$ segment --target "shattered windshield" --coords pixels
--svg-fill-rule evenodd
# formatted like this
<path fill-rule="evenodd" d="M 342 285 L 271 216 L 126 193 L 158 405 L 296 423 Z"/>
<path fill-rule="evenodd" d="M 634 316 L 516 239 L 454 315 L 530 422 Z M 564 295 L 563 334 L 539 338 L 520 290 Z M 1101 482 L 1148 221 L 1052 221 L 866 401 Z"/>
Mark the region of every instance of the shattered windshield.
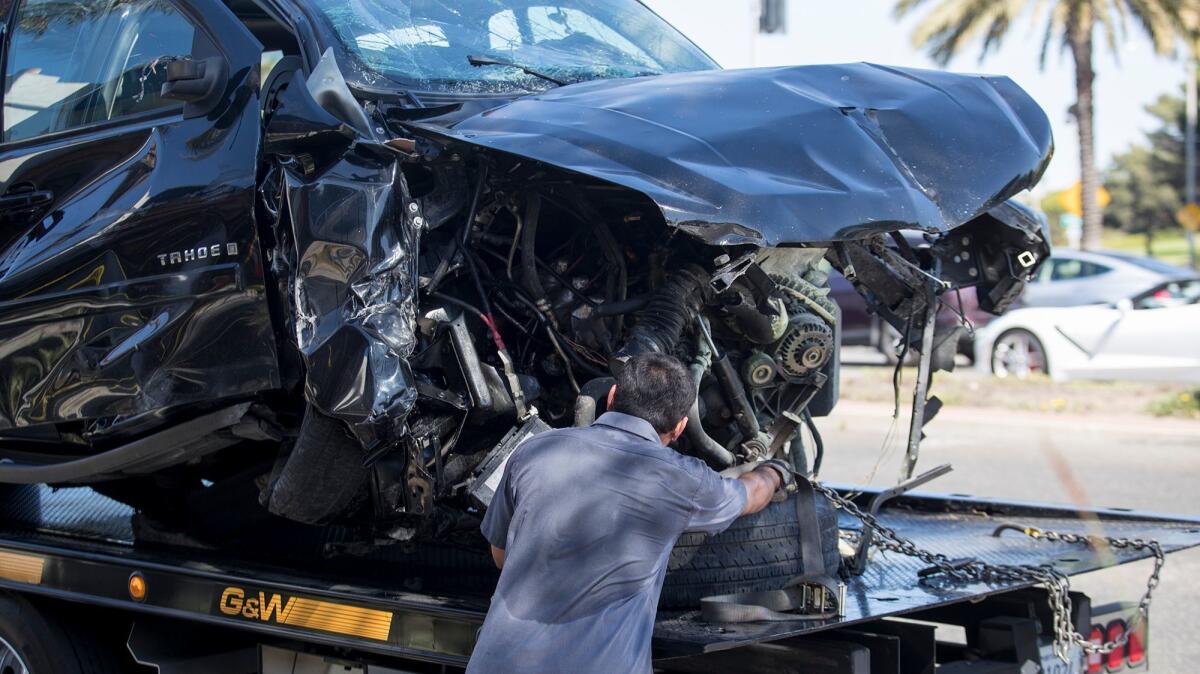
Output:
<path fill-rule="evenodd" d="M 347 74 L 347 78 L 373 86 L 386 86 L 381 77 L 417 90 L 474 93 L 540 92 L 553 84 L 510 65 L 472 66 L 469 57 L 508 62 L 567 83 L 600 78 L 627 77 L 712 69 L 718 66 L 688 39 L 636 0 L 573 0 L 562 2 L 506 0 L 312 0 L 345 52 L 364 72 Z"/>

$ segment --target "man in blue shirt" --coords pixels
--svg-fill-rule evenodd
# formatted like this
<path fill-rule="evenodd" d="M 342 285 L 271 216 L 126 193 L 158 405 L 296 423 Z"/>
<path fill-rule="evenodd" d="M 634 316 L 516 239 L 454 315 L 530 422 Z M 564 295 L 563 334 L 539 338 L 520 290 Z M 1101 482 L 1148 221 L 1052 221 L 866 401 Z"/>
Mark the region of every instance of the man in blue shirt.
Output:
<path fill-rule="evenodd" d="M 738 517 L 762 510 L 790 477 L 786 470 L 768 463 L 735 479 L 721 477 L 698 459 L 678 453 L 668 446 L 683 433 L 696 390 L 687 370 L 673 357 L 651 353 L 629 359 L 608 396 L 608 411 L 589 427 L 554 430 L 530 438 L 513 453 L 481 527 L 502 574 L 467 670 L 469 674 L 539 672 L 605 672 L 651 672 L 651 639 L 659 596 L 670 551 L 683 531 L 721 532 Z"/>

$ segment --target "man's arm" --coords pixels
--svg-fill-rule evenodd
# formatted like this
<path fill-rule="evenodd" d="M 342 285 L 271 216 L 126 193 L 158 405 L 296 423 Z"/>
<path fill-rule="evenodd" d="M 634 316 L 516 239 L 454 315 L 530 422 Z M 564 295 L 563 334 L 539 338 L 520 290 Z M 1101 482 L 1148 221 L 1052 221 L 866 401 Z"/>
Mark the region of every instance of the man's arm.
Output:
<path fill-rule="evenodd" d="M 784 482 L 782 468 L 772 467 L 771 462 L 741 474 L 737 477 L 723 477 L 697 461 L 701 488 L 696 493 L 694 510 L 685 531 L 699 531 L 711 534 L 719 533 L 738 517 L 759 512 L 767 506 Z"/>
<path fill-rule="evenodd" d="M 773 496 L 782 484 L 782 478 L 776 470 L 765 467 L 761 467 L 743 474 L 738 477 L 746 489 L 747 497 L 746 505 L 742 512 L 742 516 L 759 512 L 769 504 Z"/>
<path fill-rule="evenodd" d="M 485 513 L 480 527 L 484 537 L 489 542 L 491 555 L 497 568 L 503 568 L 510 525 L 515 507 L 515 499 L 510 483 L 510 477 L 516 456 L 515 452 L 508 464 L 497 488 L 491 503 Z"/>

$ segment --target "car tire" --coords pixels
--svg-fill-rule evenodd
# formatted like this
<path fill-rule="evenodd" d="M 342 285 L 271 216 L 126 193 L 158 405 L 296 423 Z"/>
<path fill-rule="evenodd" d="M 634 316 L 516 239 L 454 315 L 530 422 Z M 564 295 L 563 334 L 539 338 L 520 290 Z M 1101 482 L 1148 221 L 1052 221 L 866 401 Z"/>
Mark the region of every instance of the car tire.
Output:
<path fill-rule="evenodd" d="M 1018 327 L 1006 331 L 999 335 L 992 344 L 989 356 L 990 360 L 990 370 L 994 376 L 1002 378 L 1013 377 L 1019 379 L 1027 378 L 1031 374 L 1050 375 L 1049 364 L 1045 349 L 1040 339 L 1030 331 Z"/>
<path fill-rule="evenodd" d="M 268 508 L 273 514 L 306 524 L 327 524 L 353 509 L 356 502 L 365 498 L 370 470 L 363 466 L 363 450 L 359 442 L 351 436 L 343 423 L 319 412 L 310 406 L 307 411 L 294 447 L 285 464 L 271 483 Z"/>
<path fill-rule="evenodd" d="M 805 573 L 802 559 L 800 527 L 794 501 L 790 500 L 769 504 L 763 511 L 737 519 L 728 529 L 714 536 L 698 533 L 685 533 L 679 539 L 670 554 L 659 605 L 664 610 L 684 610 L 698 607 L 701 598 L 721 594 L 779 589 L 792 579 Z M 453 568 L 456 580 L 468 578 L 472 585 L 488 589 L 493 587 L 498 574 L 489 555 L 483 552 L 487 544 L 482 542 L 476 549 L 424 544 L 394 560 L 405 568 L 440 571 Z M 836 511 L 826 499 L 818 497 L 817 506 L 827 576 L 836 576 L 840 559 L 837 549 L 838 533 Z"/>
<path fill-rule="evenodd" d="M 793 498 L 782 502 L 772 503 L 760 512 L 737 519 L 728 529 L 714 536 L 697 533 L 684 533 L 671 551 L 659 606 L 666 609 L 686 609 L 698 607 L 701 598 L 712 595 L 780 589 L 790 580 L 805 573 L 802 560 L 801 529 Z M 838 534 L 836 511 L 827 499 L 817 497 L 817 511 L 827 576 L 836 575 L 840 558 L 837 550 Z"/>
<path fill-rule="evenodd" d="M 124 669 L 115 645 L 122 643 L 118 634 L 109 634 L 113 643 L 106 643 L 98 636 L 105 631 L 105 624 L 98 620 L 94 625 L 85 624 L 82 614 L 71 614 L 52 603 L 35 603 L 14 593 L 0 592 L 0 671 L 18 674 L 40 674 L 44 672 L 58 674 L 116 674 Z M 117 626 L 108 623 L 109 632 L 115 632 Z"/>

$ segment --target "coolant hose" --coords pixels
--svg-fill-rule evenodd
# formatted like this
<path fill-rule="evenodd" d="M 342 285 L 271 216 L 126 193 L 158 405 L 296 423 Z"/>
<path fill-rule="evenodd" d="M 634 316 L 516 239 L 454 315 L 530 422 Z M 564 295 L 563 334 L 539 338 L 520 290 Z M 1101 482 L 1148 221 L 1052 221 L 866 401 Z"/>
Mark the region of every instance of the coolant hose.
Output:
<path fill-rule="evenodd" d="M 612 377 L 599 377 L 589 381 L 581 388 L 576 400 L 574 411 L 574 426 L 579 427 L 590 426 L 596 419 L 598 410 L 607 405 L 607 396 L 615 381 Z"/>
<path fill-rule="evenodd" d="M 530 294 L 542 313 L 547 313 L 548 305 L 544 308 L 546 301 L 546 292 L 537 271 L 536 244 L 536 238 L 539 226 L 541 207 L 541 197 L 534 192 L 529 197 L 524 220 L 524 226 L 521 233 L 521 277 L 522 285 Z"/>
<path fill-rule="evenodd" d="M 703 428 L 700 417 L 698 401 L 693 403 L 688 415 L 688 422 L 685 433 L 691 444 L 692 452 L 715 470 L 722 470 L 733 465 L 735 458 L 732 453 L 707 434 Z"/>
<path fill-rule="evenodd" d="M 688 413 L 688 422 L 684 432 L 689 440 L 692 453 L 703 460 L 712 468 L 718 471 L 733 465 L 735 458 L 731 452 L 710 436 L 704 430 L 699 411 L 699 390 L 701 382 L 711 360 L 711 354 L 703 339 L 699 339 L 696 360 L 690 365 L 689 370 L 697 392 L 696 397 Z"/>

